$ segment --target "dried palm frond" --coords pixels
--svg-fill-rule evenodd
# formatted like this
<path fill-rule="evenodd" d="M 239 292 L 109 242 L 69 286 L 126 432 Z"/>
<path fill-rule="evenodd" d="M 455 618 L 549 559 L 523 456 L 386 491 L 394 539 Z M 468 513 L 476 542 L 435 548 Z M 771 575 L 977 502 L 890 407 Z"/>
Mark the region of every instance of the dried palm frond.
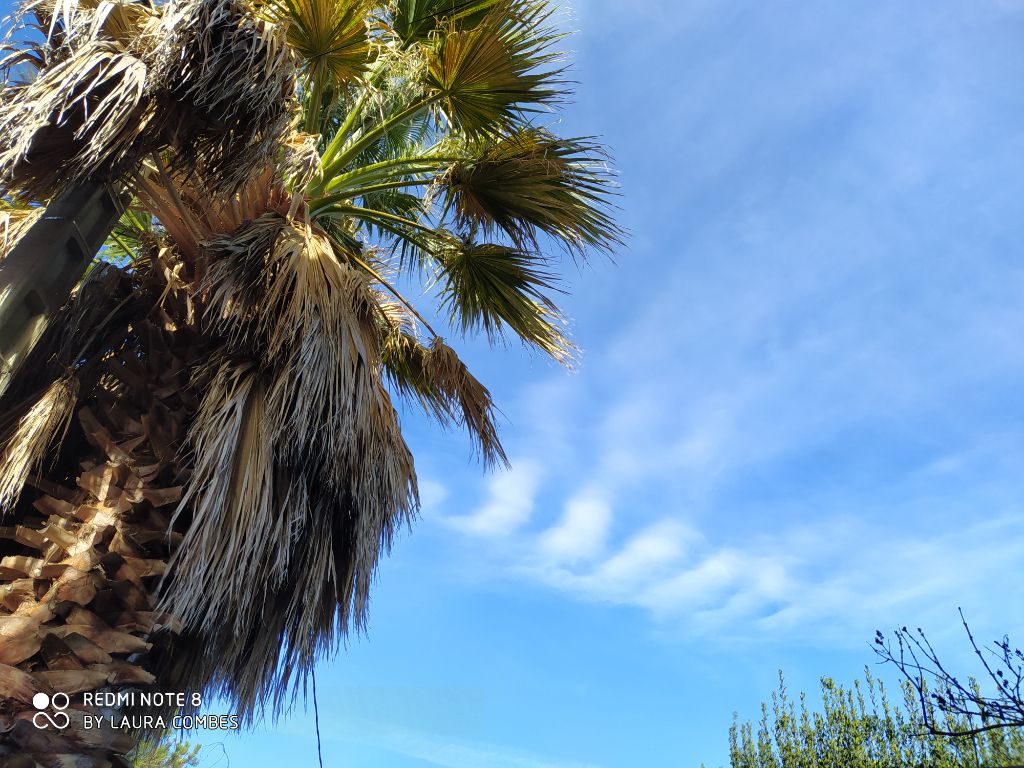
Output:
<path fill-rule="evenodd" d="M 381 351 L 387 377 L 398 393 L 415 401 L 430 415 L 444 426 L 453 425 L 465 427 L 486 465 L 507 464 L 507 458 L 498 435 L 492 397 L 486 387 L 473 376 L 454 351 L 438 338 L 426 347 L 410 331 L 395 328 L 386 338 Z"/>
<path fill-rule="evenodd" d="M 317 149 L 318 136 L 302 133 L 295 133 L 284 142 L 284 156 L 278 167 L 278 172 L 285 186 L 294 193 L 304 193 L 307 186 L 322 174 L 322 170 L 319 153 Z"/>
<path fill-rule="evenodd" d="M 9 190 L 33 196 L 52 195 L 62 183 L 83 178 L 106 179 L 123 176 L 143 157 L 169 144 L 176 150 L 175 168 L 200 171 L 212 189 L 234 191 L 275 157 L 279 142 L 296 119 L 296 56 L 285 41 L 285 30 L 255 15 L 244 0 L 175 0 L 156 7 L 120 0 L 95 4 L 70 1 L 54 7 L 30 2 L 28 8 L 51 20 L 46 41 L 26 43 L 8 59 L 7 87 L 0 108 L 0 181 Z M 38 76 L 20 83 L 10 79 L 11 66 L 25 63 L 39 68 Z"/>
<path fill-rule="evenodd" d="M 205 284 L 208 331 L 223 340 L 223 355 L 205 366 L 206 394 L 190 433 L 195 469 L 179 513 L 191 515 L 191 525 L 175 558 L 165 601 L 167 608 L 207 639 L 209 657 L 196 669 L 218 669 L 224 687 L 248 713 L 270 693 L 280 703 L 291 687 L 289 673 L 277 667 L 283 645 L 286 668 L 309 669 L 317 649 L 335 644 L 335 628 L 363 623 L 370 584 L 381 550 L 387 548 L 398 525 L 409 520 L 417 504 L 412 459 L 400 433 L 397 416 L 381 383 L 373 298 L 365 277 L 337 258 L 327 237 L 315 230 L 298 229 L 276 213 L 244 225 L 236 233 L 211 239 L 206 248 L 211 265 Z"/>
<path fill-rule="evenodd" d="M 183 172 L 197 170 L 214 191 L 233 193 L 276 157 L 279 144 L 296 120 L 298 106 L 295 99 L 297 64 L 296 55 L 286 42 L 286 29 L 255 15 L 245 0 L 172 0 L 164 7 L 162 25 L 167 32 L 154 52 L 154 78 L 166 91 L 160 96 L 172 106 L 174 118 L 169 141 L 176 151 L 174 167 Z"/>
<path fill-rule="evenodd" d="M 45 70 L 29 84 L 11 89 L 0 108 L 0 181 L 6 188 L 31 196 L 45 197 L 56 192 L 63 183 L 88 177 L 102 179 L 116 176 L 128 170 L 139 155 L 140 143 L 146 144 L 144 137 L 154 116 L 153 106 L 146 94 L 147 65 L 140 59 L 104 41 L 91 41 L 74 51 L 73 55 Z"/>
<path fill-rule="evenodd" d="M 289 219 L 293 218 L 300 207 L 304 203 L 306 190 L 313 181 L 322 177 L 323 172 L 319 153 L 317 147 L 319 137 L 311 134 L 295 133 L 284 143 L 283 156 L 278 165 L 278 173 L 284 185 L 291 193 L 292 197 L 288 215 Z"/>
<path fill-rule="evenodd" d="M 93 269 L 78 287 L 69 302 L 48 324 L 39 341 L 0 399 L 0 514 L 10 510 L 18 498 L 30 473 L 39 469 L 45 456 L 59 443 L 69 423 L 85 379 L 87 389 L 93 374 L 85 375 L 88 369 L 95 371 L 102 359 L 96 349 L 108 349 L 109 338 L 123 338 L 124 319 L 119 310 L 131 315 L 133 307 L 126 303 L 125 272 L 113 266 L 105 264 Z"/>
<path fill-rule="evenodd" d="M 43 458 L 59 435 L 67 429 L 77 400 L 77 380 L 73 377 L 63 377 L 53 382 L 17 423 L 4 442 L 0 460 L 0 516 L 10 511 L 20 494 L 30 473 L 39 468 Z"/>
<path fill-rule="evenodd" d="M 39 206 L 32 207 L 26 206 L 4 205 L 0 213 L 0 263 L 7 256 L 21 238 L 44 213 L 46 208 Z"/>

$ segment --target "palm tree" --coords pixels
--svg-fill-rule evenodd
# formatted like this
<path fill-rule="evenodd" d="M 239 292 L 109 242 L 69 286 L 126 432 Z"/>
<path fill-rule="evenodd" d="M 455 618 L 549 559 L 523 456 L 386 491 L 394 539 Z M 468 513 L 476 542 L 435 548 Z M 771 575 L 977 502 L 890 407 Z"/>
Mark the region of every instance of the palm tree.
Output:
<path fill-rule="evenodd" d="M 135 741 L 118 728 L 85 729 L 83 694 L 140 686 L 226 696 L 245 720 L 292 704 L 316 659 L 365 624 L 369 589 L 380 555 L 418 509 L 415 472 L 392 399 L 406 400 L 443 424 L 465 428 L 485 466 L 505 463 L 490 395 L 426 318 L 456 335 L 512 336 L 565 364 L 575 353 L 551 294 L 559 291 L 554 250 L 578 259 L 614 248 L 622 236 L 609 211 L 610 179 L 601 147 L 590 139 L 558 137 L 544 124 L 568 91 L 546 0 L 272 0 L 172 0 L 162 5 L 84 0 L 30 2 L 21 24 L 41 32 L 22 35 L 0 113 L 0 172 L 13 205 L 46 199 L 80 180 L 124 185 L 133 198 L 98 260 L 46 329 L 0 399 L 0 508 L 6 515 L 0 562 L 0 755 L 28 755 L 26 765 L 106 766 L 119 762 Z M 32 727 L 32 696 L 38 692 L 71 694 L 70 726 L 59 732 Z M 434 308 L 414 306 L 413 290 Z"/>

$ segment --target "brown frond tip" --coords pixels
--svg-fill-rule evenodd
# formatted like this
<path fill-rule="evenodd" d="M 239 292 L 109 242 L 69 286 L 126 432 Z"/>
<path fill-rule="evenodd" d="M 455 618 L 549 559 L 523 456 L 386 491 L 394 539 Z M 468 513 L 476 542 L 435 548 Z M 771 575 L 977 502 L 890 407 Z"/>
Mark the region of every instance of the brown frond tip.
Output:
<path fill-rule="evenodd" d="M 78 382 L 74 377 L 63 377 L 53 382 L 18 421 L 4 442 L 0 460 L 0 517 L 14 506 L 31 472 L 37 469 L 51 446 L 68 427 L 77 400 Z"/>
<path fill-rule="evenodd" d="M 508 460 L 498 434 L 492 397 L 487 388 L 473 376 L 454 350 L 436 337 L 429 347 L 423 345 L 411 334 L 397 331 L 385 337 L 382 353 L 384 368 L 392 385 L 400 394 L 417 402 L 425 411 L 445 426 L 453 424 L 465 427 L 486 466 L 501 464 L 508 466 Z"/>
<path fill-rule="evenodd" d="M 439 387 L 453 404 L 457 404 L 462 423 L 475 439 L 484 463 L 488 466 L 499 463 L 509 466 L 508 460 L 499 438 L 495 421 L 495 409 L 490 392 L 480 381 L 473 376 L 454 350 L 438 338 L 432 342 L 426 360 L 426 373 Z"/>

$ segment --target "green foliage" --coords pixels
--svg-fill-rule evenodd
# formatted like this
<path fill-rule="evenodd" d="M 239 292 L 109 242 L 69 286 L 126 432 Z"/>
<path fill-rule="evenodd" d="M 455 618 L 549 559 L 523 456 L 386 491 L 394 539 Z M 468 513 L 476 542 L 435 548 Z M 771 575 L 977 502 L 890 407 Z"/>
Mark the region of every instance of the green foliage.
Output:
<path fill-rule="evenodd" d="M 160 741 L 145 741 L 129 755 L 133 768 L 194 768 L 199 766 L 199 754 L 201 746 L 182 741 L 158 740 Z"/>
<path fill-rule="evenodd" d="M 969 737 L 948 738 L 928 735 L 915 689 L 907 683 L 902 688 L 902 700 L 896 704 L 890 702 L 884 685 L 865 668 L 865 682 L 856 681 L 850 690 L 826 677 L 821 680 L 822 710 L 810 711 L 805 694 L 801 693 L 798 702 L 789 697 L 781 671 L 779 675 L 779 689 L 772 694 L 771 704 L 762 704 L 761 718 L 755 726 L 750 722 L 740 723 L 736 717 L 730 729 L 730 768 L 992 768 L 1024 763 L 1024 729 L 994 729 Z M 936 724 L 948 731 L 963 731 L 975 726 L 965 718 L 944 717 L 928 711 Z"/>

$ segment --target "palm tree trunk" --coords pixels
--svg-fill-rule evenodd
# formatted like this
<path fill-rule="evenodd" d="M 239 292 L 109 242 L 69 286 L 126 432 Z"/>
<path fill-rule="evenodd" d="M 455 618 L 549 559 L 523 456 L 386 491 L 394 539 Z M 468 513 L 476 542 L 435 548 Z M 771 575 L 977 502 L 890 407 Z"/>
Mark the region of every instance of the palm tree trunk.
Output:
<path fill-rule="evenodd" d="M 0 528 L 0 716 L 0 766 L 74 766 L 78 768 L 125 765 L 122 756 L 136 744 L 135 734 L 110 725 L 111 709 L 84 705 L 82 693 L 113 692 L 154 684 L 153 657 L 171 638 L 173 620 L 156 612 L 158 584 L 180 534 L 173 532 L 170 519 L 185 479 L 178 458 L 188 416 L 197 404 L 189 383 L 190 364 L 195 352 L 182 330 L 168 330 L 167 322 L 142 322 L 133 343 L 107 362 L 98 394 L 81 402 L 53 467 L 42 477 L 34 478 L 19 501 L 12 526 Z M 33 722 L 35 693 L 68 693 L 70 724 L 65 728 L 38 728 Z M 86 716 L 106 715 L 103 727 L 86 727 Z"/>
<path fill-rule="evenodd" d="M 71 186 L 48 205 L 45 212 L 18 241 L 0 265 L 0 357 L 3 366 L 0 372 L 0 396 L 52 317 L 66 302 L 119 218 L 123 205 L 107 185 L 94 182 L 80 182 Z"/>

